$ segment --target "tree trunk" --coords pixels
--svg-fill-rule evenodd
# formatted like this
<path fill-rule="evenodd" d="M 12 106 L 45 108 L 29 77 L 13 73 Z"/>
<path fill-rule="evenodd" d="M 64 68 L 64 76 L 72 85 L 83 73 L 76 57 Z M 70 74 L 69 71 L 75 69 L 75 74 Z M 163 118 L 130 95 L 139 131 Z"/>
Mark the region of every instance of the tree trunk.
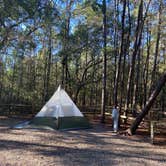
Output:
<path fill-rule="evenodd" d="M 141 54 L 140 56 L 141 52 L 141 49 L 139 49 L 139 52 L 137 56 L 137 60 L 136 71 L 136 76 L 134 84 L 133 98 L 132 101 L 133 99 L 132 104 L 132 114 L 135 118 L 136 112 L 136 105 L 138 101 L 139 95 L 139 84 L 140 70 L 140 58 Z"/>
<path fill-rule="evenodd" d="M 126 56 L 129 52 L 130 41 L 131 25 L 130 10 L 130 4 L 129 0 L 127 2 L 128 14 L 128 18 L 129 22 L 128 24 L 129 28 L 127 34 L 127 36 L 128 37 L 124 38 L 124 44 L 125 42 L 124 47 L 123 59 L 122 70 L 122 74 L 121 83 L 120 88 L 121 86 L 120 91 L 121 94 L 120 99 L 120 105 L 119 114 L 121 114 L 123 103 L 123 99 L 125 95 L 124 91 L 125 85 L 125 81 L 126 65 Z M 119 125 L 120 127 L 120 124 Z"/>
<path fill-rule="evenodd" d="M 85 106 L 86 104 L 86 88 L 84 87 L 83 91 L 82 102 L 82 106 Z"/>
<path fill-rule="evenodd" d="M 11 100 L 13 100 L 13 96 L 14 88 L 15 80 L 16 66 L 15 61 L 14 63 L 13 66 L 14 64 L 13 69 L 12 78 L 11 83 L 12 83 L 11 87 L 11 91 L 9 99 L 10 102 L 14 102 Z"/>
<path fill-rule="evenodd" d="M 119 15 L 118 11 L 118 7 L 117 0 L 114 0 L 114 67 L 115 65 L 114 70 L 115 70 L 114 73 L 115 73 L 114 76 L 114 86 L 115 88 L 116 80 L 117 66 L 118 49 L 118 31 L 117 33 L 118 29 L 118 23 L 117 25 L 118 19 L 118 15 Z M 115 100 L 115 96 L 113 92 L 112 98 L 113 102 Z"/>
<path fill-rule="evenodd" d="M 46 85 L 47 71 L 47 63 L 48 59 L 47 61 L 48 58 L 46 54 L 46 47 L 44 42 L 43 41 L 43 45 L 44 49 L 43 47 L 44 62 L 44 69 L 43 73 L 44 71 L 43 76 L 43 92 L 42 99 L 42 103 L 45 103 L 46 101 Z"/>
<path fill-rule="evenodd" d="M 118 95 L 118 88 L 120 77 L 121 69 L 121 65 L 122 57 L 124 54 L 124 37 L 125 31 L 124 33 L 125 26 L 124 28 L 125 24 L 125 18 L 126 4 L 126 0 L 124 0 L 123 8 L 122 21 L 122 28 L 121 43 L 121 49 L 118 62 L 118 67 L 116 73 L 115 81 L 114 94 L 114 106 L 116 107 L 118 103 L 118 99 L 117 101 Z"/>
<path fill-rule="evenodd" d="M 147 97 L 147 86 L 149 75 L 149 59 L 150 55 L 151 41 L 151 32 L 149 31 L 149 27 L 147 27 L 147 55 L 144 69 L 143 74 L 144 89 L 144 101 L 143 99 L 144 107 L 146 105 Z"/>
<path fill-rule="evenodd" d="M 62 82 L 61 82 L 64 89 L 67 89 L 68 83 L 68 72 L 69 74 L 68 67 L 68 52 L 70 48 L 69 47 L 69 38 L 70 26 L 71 14 L 72 14 L 71 12 L 72 6 L 74 2 L 74 0 L 67 0 L 66 3 L 66 8 L 65 12 L 66 10 L 65 16 L 66 14 L 65 22 L 64 37 L 64 49 L 63 47 L 64 51 L 64 54 L 62 58 Z"/>
<path fill-rule="evenodd" d="M 132 124 L 130 128 L 129 130 L 128 128 L 128 133 L 131 135 L 135 134 L 136 131 L 139 125 L 142 121 L 145 116 L 149 111 L 156 99 L 156 98 L 159 94 L 162 88 L 162 86 L 163 88 L 166 82 L 166 73 L 164 73 L 164 74 L 160 79 L 158 82 L 157 86 L 156 87 L 152 93 L 147 103 L 140 114 L 138 116 Z"/>
<path fill-rule="evenodd" d="M 105 123 L 105 112 L 106 96 L 106 74 L 107 60 L 106 62 L 107 55 L 106 48 L 107 42 L 106 38 L 107 36 L 106 32 L 107 34 L 106 29 L 106 0 L 103 0 L 103 32 L 104 48 L 103 63 L 103 69 L 102 82 L 103 80 L 102 87 L 102 94 L 101 109 L 101 122 L 104 123 Z"/>
<path fill-rule="evenodd" d="M 125 103 L 125 108 L 124 115 L 127 116 L 127 111 L 131 97 L 131 92 L 133 80 L 135 72 L 135 66 L 136 58 L 139 48 L 141 44 L 141 37 L 143 29 L 144 22 L 145 20 L 144 21 L 142 17 L 143 11 L 143 0 L 141 0 L 139 7 L 138 17 L 137 22 L 136 34 L 135 35 L 134 50 L 132 56 L 132 57 L 129 73 L 127 87 L 127 95 Z"/>
<path fill-rule="evenodd" d="M 162 8 L 161 1 L 159 7 L 158 20 L 157 35 L 156 45 L 155 50 L 155 54 L 153 67 L 151 81 L 151 85 L 150 94 L 153 89 L 153 87 L 152 87 L 154 80 L 155 82 L 156 76 L 156 72 L 157 64 L 159 53 L 159 47 L 161 32 L 160 30 L 161 28 L 160 29 L 162 21 L 161 18 Z"/>
<path fill-rule="evenodd" d="M 21 53 L 20 57 L 19 58 L 19 66 L 20 64 L 19 69 L 18 84 L 18 90 L 17 94 L 18 100 L 16 101 L 20 103 L 22 99 L 20 98 L 22 98 L 21 95 L 21 90 L 23 86 L 23 73 L 24 75 L 23 71 L 23 67 L 24 67 L 23 63 L 24 57 L 24 53 Z"/>
<path fill-rule="evenodd" d="M 79 85 L 76 87 L 76 91 L 74 99 L 74 103 L 77 103 L 79 93 L 82 87 L 83 86 Z"/>
<path fill-rule="evenodd" d="M 46 77 L 47 75 L 46 80 L 46 95 L 45 93 L 46 97 L 45 95 L 45 101 L 49 100 L 48 99 L 49 90 L 50 78 L 51 65 L 52 53 L 52 37 L 51 26 L 49 29 L 49 34 L 48 49 L 48 56 L 46 64 L 47 62 L 47 70 Z"/>
<path fill-rule="evenodd" d="M 56 62 L 55 65 L 55 87 L 57 87 L 58 83 L 58 62 Z"/>
<path fill-rule="evenodd" d="M 161 100 L 160 98 L 161 102 L 161 108 L 162 112 L 166 111 L 165 108 L 166 110 L 166 104 L 165 106 L 166 98 L 165 93 L 166 95 L 166 89 L 163 88 L 162 95 L 161 96 Z"/>
<path fill-rule="evenodd" d="M 0 100 L 1 102 L 2 93 L 3 85 L 2 87 L 3 78 L 2 80 L 3 74 L 3 63 L 1 59 L 0 60 Z"/>

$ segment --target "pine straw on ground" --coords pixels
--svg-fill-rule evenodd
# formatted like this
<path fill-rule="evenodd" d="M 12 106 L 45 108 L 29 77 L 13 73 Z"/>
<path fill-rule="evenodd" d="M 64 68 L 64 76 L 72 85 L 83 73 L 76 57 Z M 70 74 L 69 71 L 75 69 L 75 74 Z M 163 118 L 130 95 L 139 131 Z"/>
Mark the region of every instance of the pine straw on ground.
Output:
<path fill-rule="evenodd" d="M 15 119 L 1 118 L 0 119 L 0 166 L 100 166 L 125 165 L 134 166 L 141 165 L 159 166 L 166 165 L 166 145 L 158 146 L 160 145 L 151 145 L 149 138 L 145 135 L 126 136 L 113 133 L 110 126 L 102 126 L 96 123 L 92 129 L 82 130 L 60 131 L 41 130 L 23 129 L 19 130 L 8 128 L 12 125 L 16 123 L 21 120 Z"/>

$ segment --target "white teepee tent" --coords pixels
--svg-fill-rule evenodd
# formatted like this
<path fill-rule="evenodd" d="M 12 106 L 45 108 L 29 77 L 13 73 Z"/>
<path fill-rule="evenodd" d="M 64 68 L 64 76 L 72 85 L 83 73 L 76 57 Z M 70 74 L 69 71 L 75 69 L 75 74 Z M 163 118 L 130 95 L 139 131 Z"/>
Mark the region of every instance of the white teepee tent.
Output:
<path fill-rule="evenodd" d="M 64 117 L 70 117 L 74 116 L 83 117 L 83 115 L 78 108 L 71 99 L 65 91 L 66 90 L 61 89 L 61 86 L 59 86 L 57 90 L 46 104 L 45 104 L 41 110 L 35 117 L 57 117 L 55 118 Z"/>
<path fill-rule="evenodd" d="M 71 99 L 65 91 L 59 86 L 57 90 L 50 99 L 43 107 L 39 113 L 34 117 L 30 123 L 31 125 L 40 126 L 47 126 L 56 129 L 60 129 L 79 128 L 88 128 L 89 126 L 89 124 L 85 117 L 83 115 L 78 108 Z"/>

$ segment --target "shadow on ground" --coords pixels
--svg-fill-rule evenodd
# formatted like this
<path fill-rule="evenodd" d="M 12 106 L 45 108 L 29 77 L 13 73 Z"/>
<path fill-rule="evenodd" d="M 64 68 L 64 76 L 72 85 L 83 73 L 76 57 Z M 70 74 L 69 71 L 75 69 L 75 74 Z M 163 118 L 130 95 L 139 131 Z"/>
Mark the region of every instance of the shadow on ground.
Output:
<path fill-rule="evenodd" d="M 26 160 L 23 162 L 25 163 L 29 160 L 33 161 L 34 158 L 34 165 L 37 159 L 40 161 L 41 165 L 45 165 L 45 163 L 51 163 L 48 165 L 68 165 L 66 166 L 75 165 L 81 166 L 90 165 L 97 165 L 101 166 L 114 165 L 165 165 L 166 161 L 166 149 L 163 145 L 162 147 L 156 146 L 150 144 L 148 139 L 145 139 L 145 137 L 137 136 L 130 137 L 121 135 L 117 135 L 112 132 L 109 127 L 100 126 L 96 125 L 93 129 L 83 130 L 60 131 L 38 130 L 22 129 L 24 130 L 15 130 L 7 128 L 7 124 L 5 125 L 1 125 L 2 121 L 0 124 L 0 155 L 4 155 L 6 159 L 14 158 L 18 155 L 20 156 L 20 160 L 14 162 L 21 164 L 26 156 Z"/>

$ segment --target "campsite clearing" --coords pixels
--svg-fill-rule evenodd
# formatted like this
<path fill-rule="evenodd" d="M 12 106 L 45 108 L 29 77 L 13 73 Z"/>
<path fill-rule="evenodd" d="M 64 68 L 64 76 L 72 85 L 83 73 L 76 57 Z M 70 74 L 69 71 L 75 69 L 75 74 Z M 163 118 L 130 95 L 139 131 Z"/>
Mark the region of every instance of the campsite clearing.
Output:
<path fill-rule="evenodd" d="M 52 166 L 85 166 L 89 165 L 94 166 L 125 165 L 135 165 L 133 166 L 141 165 L 145 165 L 158 166 L 166 164 L 166 146 L 164 145 L 161 146 L 151 145 L 147 137 L 140 135 L 133 136 L 129 138 L 128 136 L 118 135 L 114 134 L 108 126 L 95 125 L 95 127 L 91 129 L 83 130 L 57 131 L 24 129 L 18 130 L 14 129 L 10 129 L 9 126 L 18 123 L 19 120 L 10 119 L 3 117 L 0 121 L 0 160 L 1 166 L 12 165 L 16 166 L 18 165 L 45 166 L 45 165 Z"/>

